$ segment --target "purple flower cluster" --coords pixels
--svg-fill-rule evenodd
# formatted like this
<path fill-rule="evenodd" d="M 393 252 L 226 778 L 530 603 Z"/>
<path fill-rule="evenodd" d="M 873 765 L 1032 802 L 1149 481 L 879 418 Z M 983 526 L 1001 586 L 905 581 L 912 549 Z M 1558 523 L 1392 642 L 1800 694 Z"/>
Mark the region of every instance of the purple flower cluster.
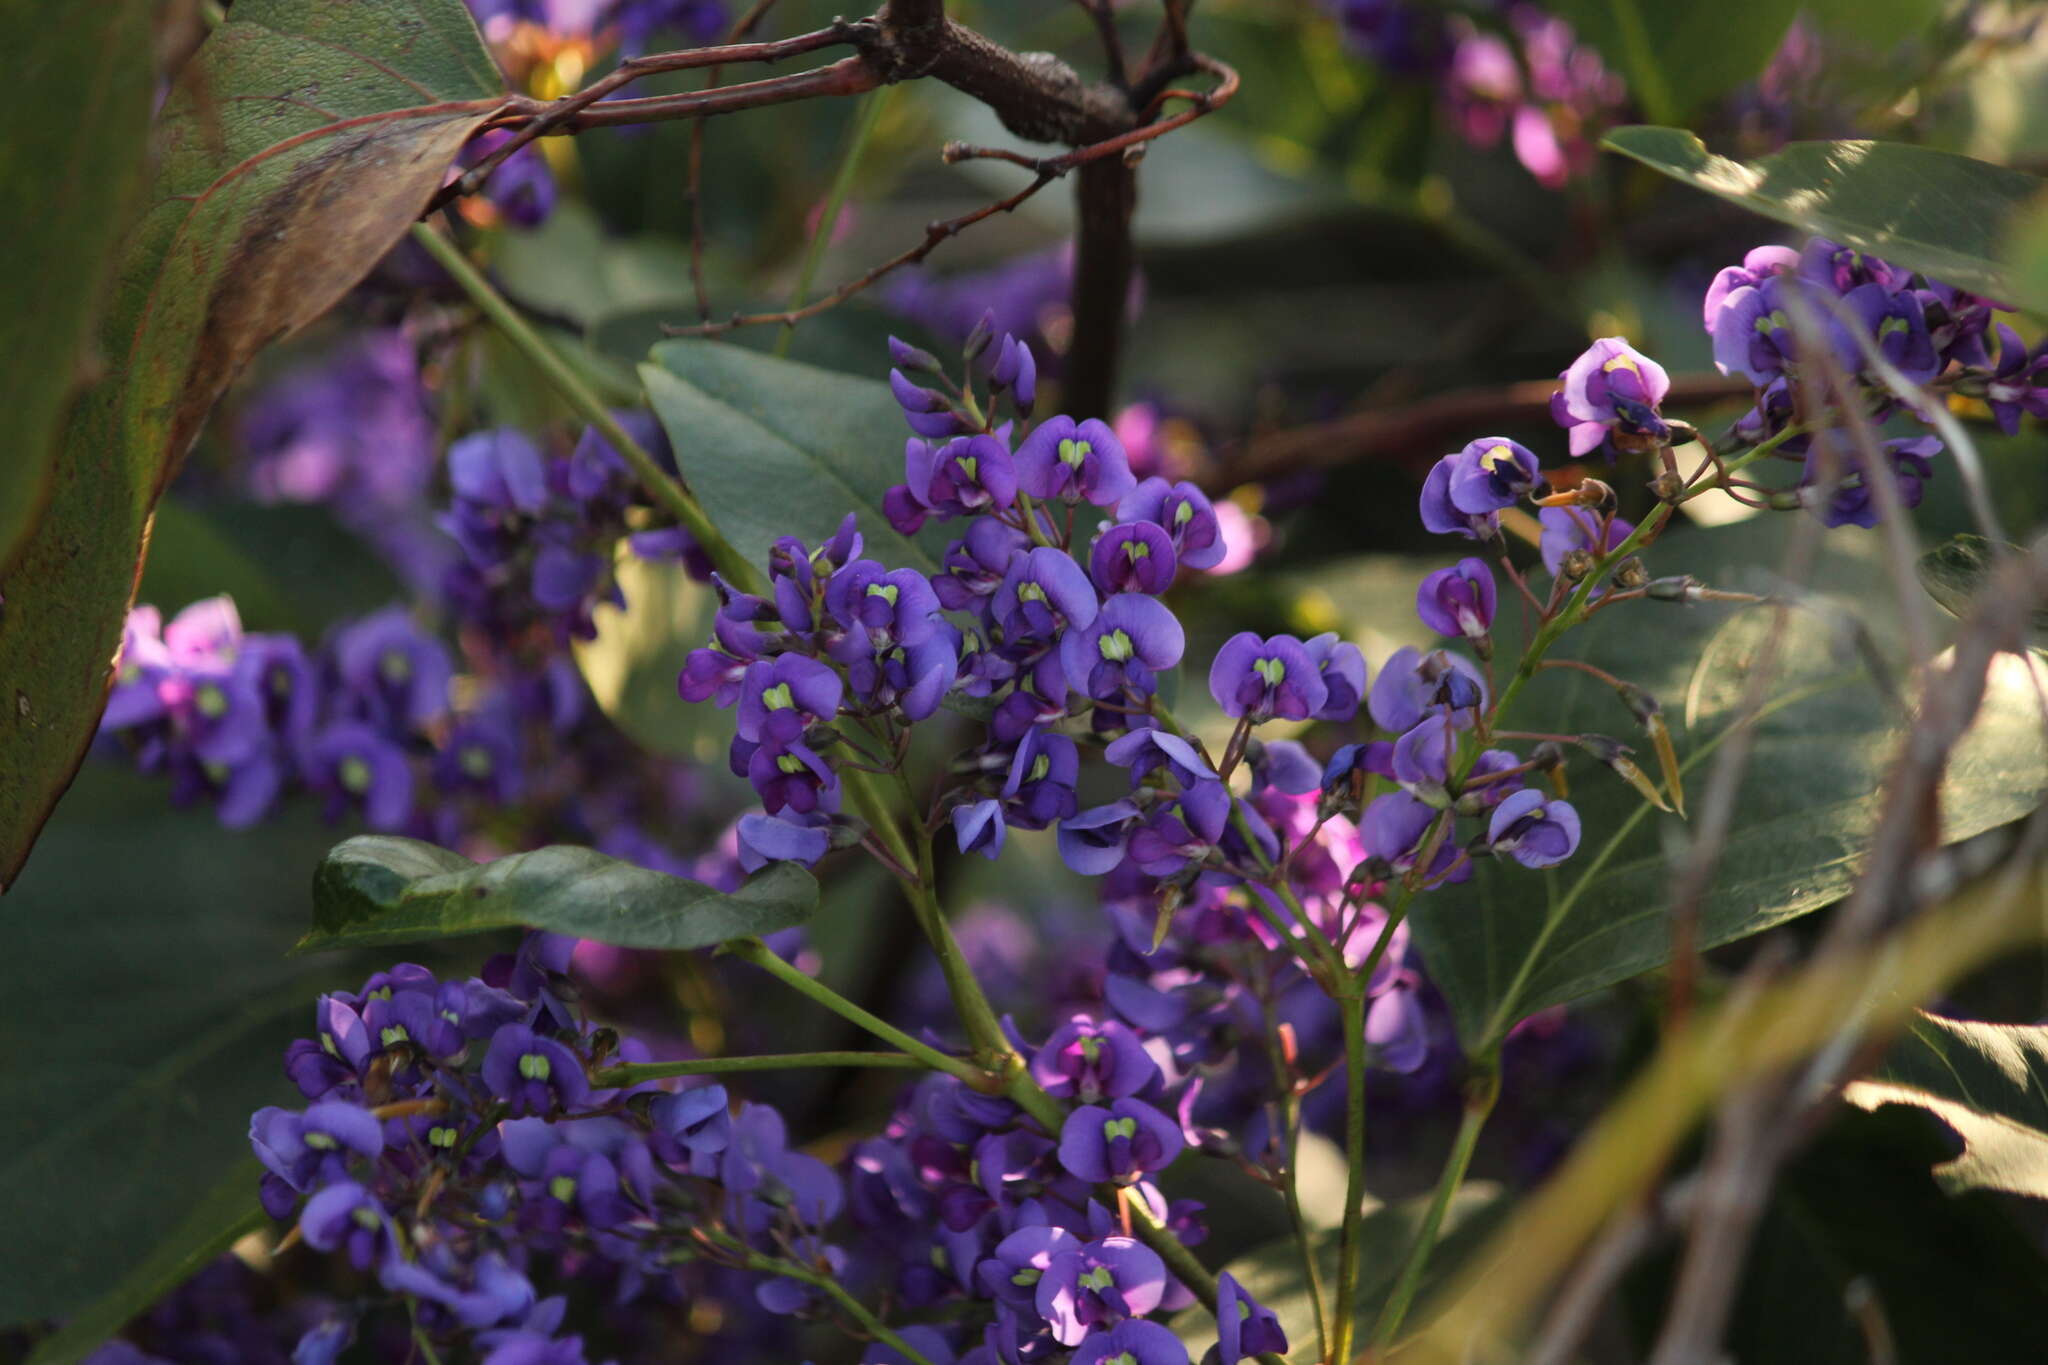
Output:
<path fill-rule="evenodd" d="M 595 636 L 593 614 L 598 603 L 627 606 L 613 578 L 613 557 L 622 538 L 642 559 L 682 561 L 699 578 L 709 578 L 710 564 L 685 530 L 675 526 L 628 533 L 629 511 L 646 503 L 646 494 L 615 446 L 596 428 L 587 428 L 569 453 L 550 453 L 523 431 L 503 428 L 470 434 L 452 443 L 447 458 L 451 502 L 437 523 L 462 551 L 443 577 L 442 592 L 452 611 L 497 640 L 511 640 L 538 625 L 550 631 L 558 646 Z M 660 459 L 669 459 L 665 434 L 648 413 L 622 411 L 617 418 L 632 439 Z"/>
<path fill-rule="evenodd" d="M 315 1007 L 315 1034 L 287 1049 L 284 1069 L 308 1102 L 302 1109 L 264 1108 L 250 1119 L 250 1144 L 263 1166 L 262 1202 L 274 1219 L 292 1219 L 308 1247 L 344 1258 L 387 1294 L 408 1300 L 418 1332 L 443 1345 L 468 1341 L 481 1358 L 576 1365 L 584 1359 L 581 1338 L 560 1334 L 565 1301 L 537 1291 L 550 1276 L 603 1274 L 617 1302 L 678 1302 L 686 1292 L 681 1260 L 756 1269 L 754 1298 L 769 1313 L 800 1312 L 815 1291 L 774 1266 L 841 1266 L 844 1254 L 821 1239 L 844 1199 L 840 1180 L 824 1162 L 791 1149 L 780 1115 L 763 1105 L 731 1103 L 723 1087 L 606 1086 L 603 1064 L 650 1060 L 644 1043 L 596 1031 L 581 1017 L 565 971 L 576 940 L 532 933 L 515 954 L 494 959 L 477 978 L 447 982 L 410 963 L 375 974 L 359 992 L 323 995 Z"/>
<path fill-rule="evenodd" d="M 245 634 L 231 600 L 221 597 L 192 604 L 165 625 L 155 607 L 142 606 L 131 611 L 100 733 L 100 745 L 129 754 L 141 772 L 169 777 L 177 804 L 208 800 L 229 828 L 246 828 L 270 814 L 290 781 L 323 795 L 332 818 L 353 806 L 373 828 L 398 829 L 413 813 L 415 773 L 408 751 L 446 721 L 452 665 L 447 651 L 397 607 L 360 620 L 338 632 L 317 662 L 291 635 Z"/>
<path fill-rule="evenodd" d="M 1932 435 L 1884 441 L 1877 470 L 1840 428 L 1841 413 L 1807 418 L 1804 431 L 1787 436 L 1803 400 L 1799 388 L 1823 362 L 1856 385 L 1855 403 L 1875 422 L 1896 415 L 1925 421 L 1920 404 L 1895 392 L 1872 358 L 1873 352 L 1901 379 L 1938 401 L 1941 388 L 1983 401 L 2003 431 L 2015 432 L 2022 414 L 2048 415 L 2048 341 L 2030 350 L 2011 327 L 1992 316 L 2008 306 L 1908 271 L 1862 251 L 1817 237 L 1800 250 L 1769 245 L 1750 251 L 1741 264 L 1720 270 L 1704 297 L 1703 320 L 1722 373 L 1744 376 L 1757 388 L 1754 408 L 1736 425 L 1737 435 L 1753 443 L 1777 439 L 1777 454 L 1802 461 L 1798 502 L 1830 525 L 1874 526 L 1880 512 L 1867 483 L 1881 471 L 1892 479 L 1902 506 L 1915 507 L 1941 445 Z"/>
<path fill-rule="evenodd" d="M 1327 0 L 1351 44 L 1392 75 L 1435 82 L 1454 125 L 1473 146 L 1492 147 L 1508 135 L 1517 158 L 1540 183 L 1555 189 L 1590 170 L 1600 129 L 1615 118 L 1626 98 L 1625 86 L 1592 49 L 1580 44 L 1568 22 L 1533 3 L 1507 3 L 1498 27 L 1481 27 L 1469 18 L 1411 0 Z"/>

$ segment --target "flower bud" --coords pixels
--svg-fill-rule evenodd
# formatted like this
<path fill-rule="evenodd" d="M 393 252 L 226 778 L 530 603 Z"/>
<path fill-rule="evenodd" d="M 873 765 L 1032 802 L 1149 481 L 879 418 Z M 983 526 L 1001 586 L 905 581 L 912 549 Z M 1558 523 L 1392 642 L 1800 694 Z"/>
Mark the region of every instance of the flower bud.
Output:
<path fill-rule="evenodd" d="M 987 309 L 977 321 L 968 336 L 963 346 L 963 359 L 970 363 L 981 355 L 995 337 L 995 321 L 992 309 Z"/>
<path fill-rule="evenodd" d="M 893 363 L 906 372 L 931 374 L 935 376 L 941 373 L 942 368 L 939 360 L 928 352 L 911 345 L 892 335 L 888 339 L 888 346 Z"/>
<path fill-rule="evenodd" d="M 1638 557 L 1631 556 L 1620 564 L 1614 572 L 1613 579 L 1616 586 L 1623 590 L 1632 590 L 1642 588 L 1649 582 L 1647 570 Z"/>
<path fill-rule="evenodd" d="M 1701 586 L 1698 580 L 1689 575 L 1680 575 L 1652 580 L 1645 585 L 1646 596 L 1654 600 L 1688 603 Z"/>
<path fill-rule="evenodd" d="M 1570 582 L 1576 583 L 1582 580 L 1593 571 L 1596 562 L 1594 556 L 1588 551 L 1582 548 L 1577 548 L 1566 552 L 1561 561 L 1559 575 Z"/>

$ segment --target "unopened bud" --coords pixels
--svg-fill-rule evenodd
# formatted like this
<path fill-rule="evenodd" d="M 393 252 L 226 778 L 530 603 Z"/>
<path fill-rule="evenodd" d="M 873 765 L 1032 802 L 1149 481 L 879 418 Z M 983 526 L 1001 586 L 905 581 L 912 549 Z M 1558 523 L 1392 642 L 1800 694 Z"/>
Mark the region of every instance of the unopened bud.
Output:
<path fill-rule="evenodd" d="M 971 363 L 986 349 L 993 339 L 995 332 L 995 322 L 993 310 L 989 309 L 978 319 L 963 345 L 963 358 Z"/>
<path fill-rule="evenodd" d="M 1767 504 L 1771 511 L 1798 511 L 1804 504 L 1801 489 L 1787 489 L 1772 492 L 1767 499 Z"/>
<path fill-rule="evenodd" d="M 1666 470 L 1659 474 L 1648 483 L 1647 488 L 1660 502 L 1671 503 L 1678 501 L 1685 491 L 1685 482 L 1676 471 Z"/>
<path fill-rule="evenodd" d="M 1646 597 L 1656 600 L 1689 603 L 1701 586 L 1700 581 L 1689 575 L 1679 575 L 1652 580 L 1644 585 Z"/>
<path fill-rule="evenodd" d="M 1667 429 L 1669 445 L 1675 447 L 1697 442 L 1700 438 L 1696 429 L 1689 423 L 1679 419 L 1665 418 L 1665 424 Z"/>
<path fill-rule="evenodd" d="M 1575 583 L 1582 580 L 1593 571 L 1596 562 L 1594 557 L 1587 549 L 1575 548 L 1563 554 L 1560 564 L 1560 574 L 1566 581 Z"/>
<path fill-rule="evenodd" d="M 1157 951 L 1164 942 L 1171 927 L 1172 919 L 1185 900 L 1186 888 L 1177 882 L 1169 882 L 1161 886 L 1157 894 L 1157 908 L 1152 943 L 1152 951 Z"/>
<path fill-rule="evenodd" d="M 1618 691 L 1620 698 L 1639 722 L 1646 725 L 1653 719 L 1661 716 L 1661 704 L 1650 692 L 1633 683 L 1623 682 Z"/>
<path fill-rule="evenodd" d="M 1671 807 L 1662 793 L 1632 760 L 1630 749 L 1608 736 L 1585 734 L 1577 737 L 1577 743 L 1600 760 L 1659 810 L 1670 811 Z"/>
<path fill-rule="evenodd" d="M 1649 581 L 1647 570 L 1638 557 L 1631 556 L 1620 564 L 1614 572 L 1613 581 L 1618 588 L 1625 590 L 1632 590 L 1644 587 Z"/>
<path fill-rule="evenodd" d="M 908 372 L 921 372 L 936 375 L 941 373 L 941 364 L 935 356 L 896 337 L 889 336 L 888 344 L 893 364 Z"/>
<path fill-rule="evenodd" d="M 591 1051 L 590 1067 L 595 1068 L 603 1066 L 607 1058 L 618 1050 L 620 1043 L 620 1036 L 616 1029 L 608 1027 L 602 1027 L 593 1031 L 589 1036 Z"/>

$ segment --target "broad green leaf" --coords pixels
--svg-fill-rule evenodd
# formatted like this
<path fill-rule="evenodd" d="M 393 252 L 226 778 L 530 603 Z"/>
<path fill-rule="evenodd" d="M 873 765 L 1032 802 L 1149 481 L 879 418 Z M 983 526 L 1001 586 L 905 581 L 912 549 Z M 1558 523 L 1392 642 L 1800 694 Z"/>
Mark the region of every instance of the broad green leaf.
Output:
<path fill-rule="evenodd" d="M 244 1157 L 126 1277 L 67 1320 L 61 1329 L 39 1343 L 26 1365 L 72 1365 L 234 1245 L 243 1236 L 272 1224 L 257 1198 L 263 1168 L 254 1158 Z"/>
<path fill-rule="evenodd" d="M 1274 1312 L 1289 1340 L 1289 1360 L 1314 1360 L 1317 1337 L 1313 1305 L 1298 1244 L 1290 1237 L 1264 1245 L 1225 1266 L 1253 1299 Z M 1361 1340 L 1367 1340 L 1386 1296 L 1391 1291 L 1430 1201 L 1428 1194 L 1368 1209 L 1362 1223 L 1361 1272 L 1354 1310 Z M 1431 1293 L 1453 1274 L 1465 1254 L 1477 1249 L 1498 1224 L 1508 1205 L 1499 1187 L 1484 1181 L 1469 1181 L 1461 1187 L 1446 1210 L 1437 1246 L 1425 1272 L 1417 1303 L 1426 1304 Z M 1197 1306 L 1181 1312 L 1170 1323 L 1197 1360 L 1202 1350 L 1216 1342 L 1214 1318 Z M 1339 1240 L 1337 1228 L 1329 1226 L 1310 1233 L 1326 1295 L 1336 1280 Z M 1333 1221 L 1340 1222 L 1343 1200 L 1340 1185 Z"/>
<path fill-rule="evenodd" d="M 750 562 L 762 566 L 775 539 L 790 534 L 813 546 L 833 533 L 849 511 L 857 513 L 868 556 L 889 565 L 935 572 L 947 537 L 935 524 L 909 539 L 893 529 L 882 512 L 883 495 L 903 478 L 903 451 L 910 434 L 887 384 L 790 362 L 716 341 L 672 340 L 657 345 L 641 372 L 652 405 L 669 436 L 684 478 L 714 524 Z M 878 371 L 888 357 L 877 353 Z"/>
<path fill-rule="evenodd" d="M 373 965 L 361 958 L 286 960 L 306 902 L 305 874 L 333 838 L 310 810 L 289 811 L 257 835 L 227 836 L 205 810 L 169 810 L 162 783 L 96 765 L 88 771 L 9 900 L 0 1026 L 10 1054 L 0 1084 L 0 1329 L 9 1324 L 72 1317 L 118 1285 L 139 1297 L 144 1276 L 161 1288 L 170 1272 L 142 1269 L 175 1252 L 181 1227 L 197 1236 L 196 1210 L 247 1155 L 248 1115 L 261 1105 L 303 1102 L 280 1068 L 284 1047 L 307 1030 L 319 992 L 358 985 Z"/>
<path fill-rule="evenodd" d="M 1871 1341 L 1848 1306 L 1857 1292 L 1874 1300 L 1896 1351 L 1890 1358 L 1901 1362 L 2026 1360 L 2038 1353 L 2039 1323 L 2048 1306 L 2048 1263 L 2022 1224 L 1991 1194 L 1960 1199 L 1944 1193 L 1925 1173 L 1942 1152 L 1943 1137 L 1917 1115 L 1898 1110 L 1872 1115 L 1845 1109 L 1779 1172 L 1748 1249 L 1721 1349 L 1728 1361 L 1797 1361 L 1804 1365 L 1869 1365 Z M 1676 1262 L 1675 1247 L 1668 1260 L 1636 1278 L 1643 1331 L 1634 1360 L 1649 1357 L 1649 1335 L 1663 1319 Z"/>
<path fill-rule="evenodd" d="M 1874 1109 L 1886 1104 L 1905 1104 L 1933 1112 L 1963 1140 L 1963 1153 L 1935 1167 L 1935 1178 L 1950 1194 L 1985 1188 L 2048 1198 L 2048 1027 L 2009 1025 L 1950 1019 L 1922 1012 L 1872 1076 L 1847 1086 L 1844 1097 L 1861 1108 Z"/>
<path fill-rule="evenodd" d="M 809 872 L 796 864 L 772 864 L 734 893 L 723 893 L 698 883 L 632 865 L 581 846 L 552 846 L 479 864 L 433 844 L 393 836 L 367 835 L 346 840 L 329 854 L 315 873 L 313 928 L 294 951 L 406 943 L 515 927 L 537 928 L 622 946 L 674 950 L 712 946 L 739 937 L 770 933 L 803 923 L 815 909 L 819 889 Z"/>
<path fill-rule="evenodd" d="M 1929 596 L 1952 616 L 1964 616 L 1971 608 L 1974 598 L 2002 555 L 2024 553 L 2019 547 L 1995 542 L 1973 533 L 1959 533 L 1920 556 L 1915 569 Z M 2048 610 L 2036 610 L 2032 615 L 2032 640 L 2038 647 L 2048 636 Z"/>
<path fill-rule="evenodd" d="M 1707 947 L 1748 936 L 1838 900 L 1852 882 L 1882 807 L 1884 783 L 1904 733 L 1892 703 L 1862 674 L 1858 655 L 1836 629 L 1851 611 L 1884 643 L 1897 633 L 1879 539 L 1837 532 L 1829 535 L 1813 585 L 1833 605 L 1828 615 L 1801 611 L 1787 628 L 1729 837 L 1700 908 L 1700 942 Z M 1577 855 L 1548 875 L 1482 859 L 1471 882 L 1417 896 L 1411 916 L 1417 943 L 1468 1044 L 1479 1045 L 1526 1015 L 1656 968 L 1669 960 L 1668 905 L 1674 866 L 1693 827 L 1654 810 L 1607 769 L 1575 755 L 1570 796 L 1584 822 Z M 1770 610 L 1638 603 L 1603 611 L 1559 645 L 1559 655 L 1578 657 L 1645 688 L 1660 699 L 1694 799 L 1702 791 L 1716 746 L 1727 737 L 1771 622 Z M 2003 655 L 1989 680 L 1980 719 L 1954 755 L 1940 799 L 1946 839 L 1963 838 L 2030 813 L 2048 788 L 2048 751 L 2044 751 L 2035 688 L 2024 661 Z M 1648 553 L 1652 573 L 1687 571 L 1718 587 L 1769 588 L 1754 567 L 1778 562 L 1786 518 L 1762 518 L 1715 530 L 1673 530 Z M 1607 686 L 1576 670 L 1542 672 L 1517 700 L 1506 725 L 1566 734 L 1601 733 L 1638 746 L 1638 762 L 1656 768 L 1630 714 Z"/>
<path fill-rule="evenodd" d="M 43 502 L 66 410 L 98 364 L 93 333 L 109 270 L 143 168 L 152 84 L 151 37 L 153 5 L 144 0 L 108 0 L 16 14 L 9 36 L 26 43 L 0 93 L 0 124 L 10 131 L 0 143 L 0 220 L 10 224 L 13 267 L 0 273 L 0 375 L 0 410 L 10 414 L 10 453 L 0 464 L 0 570 L 4 570 Z"/>
<path fill-rule="evenodd" d="M 1615 129 L 1603 144 L 1671 177 L 1777 221 L 1867 251 L 1953 285 L 2029 306 L 2048 306 L 2048 292 L 2039 280 L 2006 269 L 2001 248 L 2011 218 L 2045 186 L 2042 178 L 1951 153 L 1911 145 L 1861 140 L 1792 143 L 1774 154 L 1746 164 L 1710 153 L 1700 139 L 1681 128 L 1638 126 Z"/>
<path fill-rule="evenodd" d="M 627 602 L 624 610 L 601 604 L 594 614 L 595 638 L 574 643 L 575 660 L 600 710 L 638 744 L 652 752 L 706 764 L 705 778 L 715 781 L 727 775 L 724 754 L 733 729 L 729 714 L 707 703 L 689 704 L 677 694 L 677 678 L 690 652 L 709 641 L 717 600 L 711 589 L 691 578 L 681 563 L 646 561 L 622 552 L 616 567 L 617 583 Z"/>
<path fill-rule="evenodd" d="M 154 504 L 221 390 L 263 346 L 326 312 L 399 239 L 435 190 L 459 147 L 506 99 L 500 78 L 461 0 L 240 0 L 181 73 L 157 123 L 154 176 L 122 255 L 98 337 L 105 375 L 72 409 L 42 515 L 8 567 L 0 623 L 0 774 L 0 887 L 14 879 L 38 830 L 76 770 L 97 724 Z"/>

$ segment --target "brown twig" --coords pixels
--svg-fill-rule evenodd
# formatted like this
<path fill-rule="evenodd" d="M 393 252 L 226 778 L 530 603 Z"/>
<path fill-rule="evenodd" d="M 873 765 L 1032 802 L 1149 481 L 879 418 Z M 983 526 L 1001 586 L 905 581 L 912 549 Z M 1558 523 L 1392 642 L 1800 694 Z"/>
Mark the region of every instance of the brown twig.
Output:
<path fill-rule="evenodd" d="M 506 141 L 436 195 L 427 208 L 430 213 L 456 198 L 475 193 L 500 165 L 535 139 L 561 131 L 575 131 L 590 124 L 581 119 L 585 111 L 614 92 L 646 76 L 742 62 L 770 64 L 830 47 L 854 44 L 858 26 L 838 20 L 824 29 L 782 40 L 754 43 L 738 43 L 628 58 L 612 72 L 571 95 L 549 102 L 527 102 L 514 108 L 524 121 Z M 628 105 L 645 106 L 648 101 L 623 101 Z M 754 86 L 774 85 L 779 82 L 755 82 Z"/>
<path fill-rule="evenodd" d="M 1037 159 L 1004 149 L 982 148 L 960 143 L 947 144 L 942 154 L 948 162 L 979 158 L 1000 159 L 1035 171 L 1034 179 L 1016 193 L 958 217 L 931 223 L 921 243 L 874 267 L 812 303 L 798 309 L 750 314 L 736 314 L 727 320 L 663 329 L 674 336 L 716 336 L 745 326 L 790 325 L 823 312 L 860 293 L 890 273 L 923 260 L 944 241 L 988 217 L 1013 210 L 1055 180 L 1080 167 L 1085 176 L 1092 165 L 1119 164 L 1128 151 L 1220 107 L 1238 90 L 1238 74 L 1222 62 L 1211 62 L 1220 82 L 1215 90 L 1191 97 L 1196 106 L 1172 118 L 1054 156 Z"/>
<path fill-rule="evenodd" d="M 1246 484 L 1294 473 L 1337 466 L 1361 458 L 1433 460 L 1445 453 L 1445 443 L 1463 444 L 1473 431 L 1548 421 L 1555 381 L 1533 381 L 1489 388 L 1460 390 L 1433 396 L 1395 408 L 1373 410 L 1253 437 L 1238 449 L 1226 452 L 1214 472 L 1203 480 L 1206 491 L 1216 495 Z M 1674 375 L 1667 406 L 1686 407 L 1748 396 L 1752 388 L 1746 379 L 1715 374 Z"/>

